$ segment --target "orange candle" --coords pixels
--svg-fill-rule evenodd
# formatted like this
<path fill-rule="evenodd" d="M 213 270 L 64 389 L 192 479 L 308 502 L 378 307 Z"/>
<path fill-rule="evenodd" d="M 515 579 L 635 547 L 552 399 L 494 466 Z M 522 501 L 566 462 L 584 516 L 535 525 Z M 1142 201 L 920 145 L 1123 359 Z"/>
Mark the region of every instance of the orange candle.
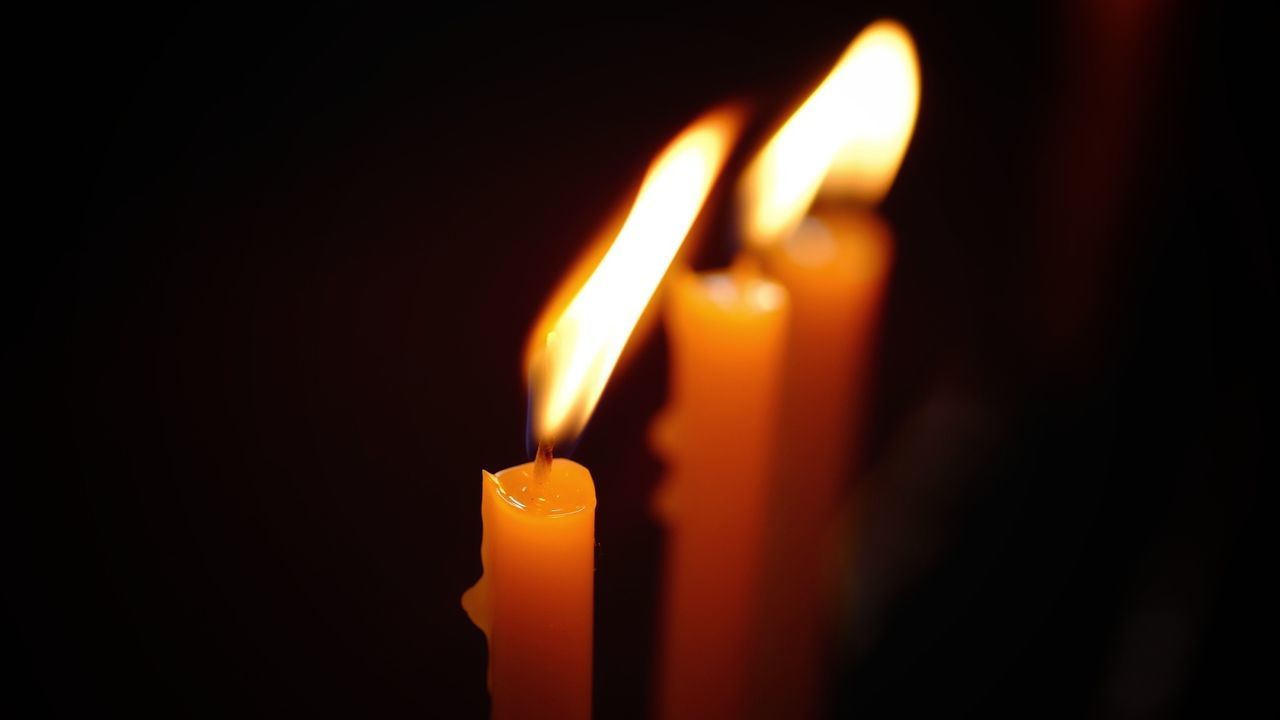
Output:
<path fill-rule="evenodd" d="M 556 458 L 540 476 L 532 462 L 493 474 L 483 472 L 481 511 L 485 532 L 481 547 L 484 576 L 463 597 L 463 605 L 472 620 L 490 639 L 489 683 L 493 718 L 590 718 L 591 712 L 592 640 L 595 490 L 588 470 L 569 460 Z"/>
<path fill-rule="evenodd" d="M 686 274 L 674 280 L 667 295 L 665 316 L 672 352 L 671 403 L 654 427 L 654 443 L 669 469 L 655 502 L 657 513 L 668 527 L 663 614 L 657 701 L 658 716 L 670 720 L 686 718 L 737 718 L 746 715 L 754 635 L 756 631 L 764 518 L 773 457 L 787 314 L 786 296 L 780 287 L 741 267 L 735 273 Z"/>
<path fill-rule="evenodd" d="M 892 21 L 878 21 L 861 32 L 822 83 L 775 134 L 749 166 L 740 187 L 740 222 L 748 245 L 763 260 L 767 273 L 787 289 L 793 307 L 787 345 L 778 457 L 770 502 L 762 602 L 764 619 L 759 631 L 751 707 L 753 717 L 811 717 L 818 713 L 831 592 L 823 576 L 833 554 L 829 543 L 859 432 L 857 416 L 870 363 L 872 341 L 892 257 L 892 241 L 888 226 L 868 209 L 888 191 L 912 135 L 919 97 L 919 73 L 912 41 L 904 27 Z M 821 199 L 820 210 L 805 217 L 815 198 Z"/>
<path fill-rule="evenodd" d="M 613 242 L 586 276 L 574 272 L 536 324 L 525 363 L 530 383 L 530 427 L 538 443 L 538 460 L 494 474 L 482 474 L 483 576 L 463 597 L 464 610 L 486 634 L 489 645 L 489 686 L 494 720 L 537 718 L 578 720 L 590 717 L 593 566 L 595 492 L 589 472 L 577 463 L 550 457 L 555 446 L 572 440 L 584 427 L 633 331 L 692 226 L 724 162 L 737 131 L 737 116 L 723 112 L 708 114 L 681 133 L 652 163 L 623 225 Z"/>
<path fill-rule="evenodd" d="M 771 502 L 768 552 L 765 559 L 766 583 L 762 600 L 768 620 L 760 628 L 757 672 L 762 684 L 757 685 L 757 717 L 774 717 L 783 710 L 790 717 L 811 717 L 818 714 L 814 705 L 821 696 L 832 595 L 830 543 L 859 434 L 859 419 L 881 303 L 891 261 L 892 243 L 887 226 L 872 214 L 846 211 L 808 217 L 793 237 L 766 253 L 768 271 L 792 294 L 794 312 L 787 347 L 779 457 Z"/>

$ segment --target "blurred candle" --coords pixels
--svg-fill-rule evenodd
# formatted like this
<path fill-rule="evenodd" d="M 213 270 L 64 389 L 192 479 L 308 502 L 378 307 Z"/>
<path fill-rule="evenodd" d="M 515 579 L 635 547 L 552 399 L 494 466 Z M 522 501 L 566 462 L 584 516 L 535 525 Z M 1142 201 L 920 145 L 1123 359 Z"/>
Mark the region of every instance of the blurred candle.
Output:
<path fill-rule="evenodd" d="M 741 266 L 731 273 L 685 274 L 675 279 L 666 294 L 665 317 L 672 357 L 670 404 L 654 425 L 654 447 L 667 463 L 667 475 L 655 501 L 657 513 L 667 526 L 666 570 L 656 704 L 660 718 L 738 718 L 746 715 L 754 632 L 757 624 L 762 536 L 775 439 L 787 311 L 785 291 Z"/>
<path fill-rule="evenodd" d="M 826 78 L 769 141 L 747 169 L 739 189 L 739 221 L 748 247 L 762 259 L 768 274 L 787 290 L 793 308 L 785 360 L 778 458 L 769 506 L 760 631 L 750 713 L 757 717 L 813 717 L 818 711 L 831 609 L 825 572 L 833 555 L 827 539 L 832 536 L 843 489 L 850 474 L 877 321 L 892 258 L 890 227 L 870 209 L 887 193 L 903 157 L 914 126 L 919 97 L 919 72 L 911 36 L 895 21 L 877 21 L 858 35 Z"/>
<path fill-rule="evenodd" d="M 834 212 L 806 218 L 794 236 L 767 254 L 770 273 L 792 294 L 793 318 L 788 339 L 778 456 L 771 496 L 762 606 L 766 621 L 760 625 L 755 709 L 759 718 L 776 717 L 785 708 L 786 717 L 814 717 L 821 694 L 831 623 L 833 549 L 829 538 L 837 536 L 834 525 L 860 437 L 859 414 L 872 355 L 874 334 L 891 258 L 891 239 L 887 226 L 869 212 Z"/>
<path fill-rule="evenodd" d="M 494 474 L 483 473 L 481 511 L 484 529 L 481 551 L 484 574 L 463 596 L 462 605 L 473 622 L 485 632 L 489 645 L 488 683 L 494 720 L 540 718 L 566 720 L 591 717 L 594 525 L 595 491 L 589 471 L 573 462 L 550 457 L 553 447 L 573 440 L 586 424 L 622 351 L 694 222 L 724 162 L 738 126 L 737 116 L 723 111 L 706 115 L 684 131 L 654 160 L 619 233 L 588 274 L 574 272 L 535 325 L 525 363 L 530 385 L 530 430 L 538 445 L 538 460 Z"/>

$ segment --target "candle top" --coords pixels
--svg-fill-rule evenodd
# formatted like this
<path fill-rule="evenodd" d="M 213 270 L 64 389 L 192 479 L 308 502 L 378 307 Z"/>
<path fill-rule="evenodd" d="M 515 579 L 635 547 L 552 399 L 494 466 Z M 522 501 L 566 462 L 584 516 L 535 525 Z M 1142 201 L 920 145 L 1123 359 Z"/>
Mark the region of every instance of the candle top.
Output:
<path fill-rule="evenodd" d="M 493 487 L 498 496 L 511 507 L 531 516 L 557 517 L 575 514 L 595 507 L 595 493 L 590 474 L 583 466 L 564 458 L 554 458 L 550 464 L 550 470 L 540 477 L 535 471 L 535 463 L 531 462 L 509 468 L 496 474 L 485 472 L 484 477 Z"/>
<path fill-rule="evenodd" d="M 871 210 L 834 206 L 818 206 L 801 224 L 796 232 L 782 244 L 780 249 L 795 267 L 830 268 L 827 272 L 845 282 L 858 283 L 882 277 L 892 252 L 891 232 L 884 219 Z M 772 267 L 775 273 L 781 271 L 776 262 Z"/>
<path fill-rule="evenodd" d="M 730 272 L 713 272 L 697 276 L 697 281 L 701 283 L 709 299 L 725 308 L 741 308 L 748 311 L 769 312 L 774 310 L 785 303 L 785 292 L 779 284 L 760 277 L 735 275 Z"/>

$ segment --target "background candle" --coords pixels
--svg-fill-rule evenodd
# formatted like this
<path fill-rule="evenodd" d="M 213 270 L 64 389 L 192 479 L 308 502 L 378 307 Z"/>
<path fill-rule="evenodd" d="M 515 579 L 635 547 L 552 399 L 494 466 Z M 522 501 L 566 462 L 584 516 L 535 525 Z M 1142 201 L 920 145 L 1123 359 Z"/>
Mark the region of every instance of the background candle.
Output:
<path fill-rule="evenodd" d="M 777 410 L 788 309 L 784 290 L 750 272 L 681 275 L 670 286 L 664 315 L 671 349 L 671 402 L 654 426 L 654 445 L 667 464 L 667 473 L 655 501 L 656 512 L 668 528 L 656 705 L 659 718 L 737 718 L 745 715 L 757 622 L 763 527 L 776 438 Z"/>
<path fill-rule="evenodd" d="M 807 217 L 793 237 L 765 254 L 770 274 L 789 290 L 794 310 L 787 345 L 777 465 L 771 495 L 762 598 L 765 620 L 761 625 L 753 709 L 762 717 L 809 717 L 821 693 L 833 584 L 828 572 L 832 565 L 831 538 L 860 433 L 859 422 L 880 307 L 892 257 L 892 241 L 887 226 L 870 212 L 830 212 Z"/>
<path fill-rule="evenodd" d="M 770 503 L 762 601 L 763 611 L 750 709 L 758 717 L 808 717 L 815 714 L 821 691 L 832 584 L 823 576 L 834 555 L 828 541 L 836 532 L 837 511 L 860 432 L 857 421 L 872 356 L 872 342 L 892 256 L 889 227 L 866 207 L 880 200 L 891 185 L 911 137 L 919 100 L 919 72 L 912 40 L 901 24 L 878 20 L 858 35 L 825 79 L 769 141 L 747 169 L 739 189 L 740 221 L 747 243 L 763 258 L 767 272 L 787 289 L 794 309 L 787 344 L 778 458 Z M 806 218 L 810 205 L 820 196 L 822 207 Z"/>

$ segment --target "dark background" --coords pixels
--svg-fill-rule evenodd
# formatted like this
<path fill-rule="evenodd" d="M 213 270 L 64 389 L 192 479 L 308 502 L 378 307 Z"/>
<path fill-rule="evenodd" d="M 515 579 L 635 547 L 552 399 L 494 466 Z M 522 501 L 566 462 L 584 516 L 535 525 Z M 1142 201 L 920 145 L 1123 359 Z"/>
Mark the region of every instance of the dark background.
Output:
<path fill-rule="evenodd" d="M 1273 401 L 1274 255 L 1252 129 L 1266 44 L 1256 20 L 1227 7 L 1093 1 L 996 10 L 965 3 L 871 2 L 832 7 L 648 9 L 610 17 L 477 8 L 391 14 L 339 5 L 249 13 L 209 4 L 194 9 L 58 11 L 12 24 L 24 40 L 11 89 L 12 143 L 34 156 L 18 173 L 17 215 L 37 221 L 8 233 L 10 433 L 4 642 L 19 662 L 5 701 L 55 714 L 102 712 L 175 716 L 485 716 L 484 643 L 457 603 L 479 572 L 479 472 L 525 461 L 521 346 L 536 311 L 576 252 L 635 186 L 650 157 L 695 115 L 721 100 L 749 100 L 754 118 L 736 165 L 806 92 L 867 20 L 895 15 L 915 32 L 924 74 L 917 135 L 884 210 L 899 238 L 878 365 L 871 440 L 860 481 L 866 521 L 852 538 L 854 590 L 828 705 L 836 715 L 1172 717 L 1274 712 L 1272 634 L 1257 580 L 1273 574 L 1263 482 L 1274 478 L 1273 437 L 1262 427 Z M 641 718 L 647 711 L 661 543 L 647 500 L 662 471 L 643 440 L 665 393 L 665 346 L 658 332 L 613 380 L 575 456 L 597 479 L 596 716 Z M 721 223 L 710 222 L 698 263 L 713 266 L 729 256 Z"/>

